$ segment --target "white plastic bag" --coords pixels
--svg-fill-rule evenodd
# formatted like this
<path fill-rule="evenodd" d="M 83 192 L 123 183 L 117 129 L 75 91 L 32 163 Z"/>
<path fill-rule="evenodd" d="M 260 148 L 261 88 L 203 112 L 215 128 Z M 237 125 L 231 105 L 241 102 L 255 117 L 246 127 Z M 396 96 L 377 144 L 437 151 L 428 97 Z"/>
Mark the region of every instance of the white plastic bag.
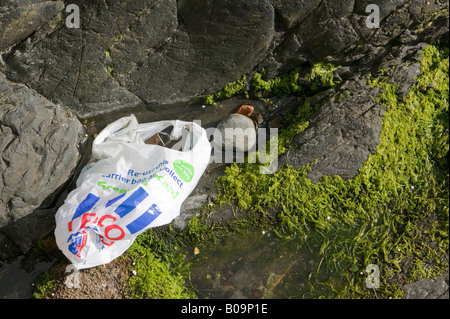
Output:
<path fill-rule="evenodd" d="M 204 129 L 194 122 L 174 121 L 163 121 L 151 123 L 139 124 L 134 115 L 120 119 L 108 125 L 94 140 L 92 148 L 93 162 L 84 167 L 77 181 L 76 189 L 71 192 L 56 214 L 56 225 L 55 234 L 57 245 L 77 269 L 89 268 L 110 262 L 128 249 L 139 234 L 149 228 L 168 224 L 179 215 L 181 205 L 197 184 L 209 162 L 211 147 Z M 175 140 L 183 136 L 182 140 L 171 149 L 157 145 L 145 144 L 145 140 L 173 125 L 171 138 Z M 183 150 L 178 152 L 177 147 Z"/>

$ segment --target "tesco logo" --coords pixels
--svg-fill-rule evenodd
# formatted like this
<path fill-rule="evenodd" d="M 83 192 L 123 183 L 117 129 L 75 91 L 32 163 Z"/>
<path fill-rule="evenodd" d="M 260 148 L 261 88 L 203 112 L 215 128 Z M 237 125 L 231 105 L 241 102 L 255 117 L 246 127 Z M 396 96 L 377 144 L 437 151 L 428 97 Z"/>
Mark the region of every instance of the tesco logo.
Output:
<path fill-rule="evenodd" d="M 121 200 L 124 199 L 114 210 L 111 214 L 97 214 L 96 210 L 99 210 L 95 206 L 101 198 L 91 193 L 89 193 L 86 197 L 78 206 L 72 218 L 68 223 L 68 230 L 71 234 L 67 240 L 69 251 L 80 258 L 82 251 L 86 244 L 89 233 L 85 230 L 90 229 L 96 233 L 100 242 L 107 248 L 125 237 L 127 232 L 134 234 L 142 230 L 148 226 L 162 213 L 158 206 L 154 203 L 149 207 L 139 216 L 128 224 L 123 228 L 116 222 L 136 209 L 149 195 L 141 186 L 137 190 L 131 193 L 124 193 L 109 201 L 104 207 L 105 209 L 116 204 Z"/>

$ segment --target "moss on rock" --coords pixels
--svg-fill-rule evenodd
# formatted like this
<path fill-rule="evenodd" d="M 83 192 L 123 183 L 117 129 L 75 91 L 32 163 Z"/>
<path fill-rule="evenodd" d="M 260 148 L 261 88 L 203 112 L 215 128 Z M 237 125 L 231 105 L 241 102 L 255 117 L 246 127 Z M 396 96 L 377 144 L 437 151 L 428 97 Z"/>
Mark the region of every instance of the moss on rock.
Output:
<path fill-rule="evenodd" d="M 281 238 L 306 244 L 316 250 L 322 260 L 319 267 L 331 275 L 325 282 L 311 282 L 311 297 L 344 298 L 402 298 L 401 285 L 405 282 L 438 275 L 448 268 L 449 230 L 448 102 L 449 90 L 448 82 L 449 60 L 448 48 L 429 46 L 424 51 L 421 66 L 422 73 L 408 95 L 402 100 L 396 94 L 396 86 L 385 82 L 380 78 L 373 79 L 370 84 L 379 86 L 384 90 L 379 99 L 387 107 L 377 153 L 370 156 L 355 178 L 344 180 L 338 176 L 324 177 L 314 184 L 307 176 L 310 165 L 294 169 L 288 166 L 280 169 L 273 175 L 261 175 L 257 164 L 230 165 L 217 182 L 218 192 L 213 203 L 198 216 L 191 219 L 187 228 L 182 233 L 176 233 L 170 226 L 150 230 L 139 236 L 127 254 L 132 258 L 136 274 L 129 277 L 129 298 L 194 298 L 195 294 L 188 288 L 189 268 L 182 248 L 213 240 L 225 232 L 254 227 L 270 228 Z M 285 152 L 290 139 L 308 127 L 308 119 L 316 108 L 307 100 L 292 119 L 292 125 L 281 133 L 279 151 Z M 228 224 L 208 223 L 208 214 L 231 202 L 237 203 L 237 209 L 248 212 L 246 216 Z M 380 270 L 380 288 L 371 290 L 366 287 L 366 266 L 377 265 Z M 48 280 L 46 285 L 53 284 Z"/>
<path fill-rule="evenodd" d="M 448 49 L 428 45 L 423 54 L 421 69 L 423 74 L 418 77 L 417 83 L 403 101 L 396 96 L 396 86 L 385 82 L 380 78 L 373 80 L 372 85 L 380 85 L 384 90 L 379 99 L 388 109 L 383 120 L 383 128 L 377 153 L 371 156 L 354 179 L 344 181 L 338 176 L 324 177 L 314 185 L 307 177 L 308 165 L 298 169 L 287 167 L 279 170 L 273 175 L 259 175 L 253 164 L 241 166 L 233 165 L 227 168 L 225 176 L 219 179 L 220 191 L 217 200 L 222 203 L 237 199 L 238 207 L 245 210 L 265 212 L 269 207 L 279 211 L 274 222 L 275 231 L 286 240 L 312 241 L 321 247 L 319 251 L 328 266 L 341 275 L 331 297 L 402 297 L 402 292 L 397 279 L 400 273 L 406 273 L 409 281 L 439 275 L 448 265 L 449 190 L 448 185 L 448 63 Z M 376 291 L 366 289 L 364 272 L 367 266 L 373 264 L 380 266 L 381 287 Z M 303 119 L 298 130 L 302 129 L 306 123 Z"/>

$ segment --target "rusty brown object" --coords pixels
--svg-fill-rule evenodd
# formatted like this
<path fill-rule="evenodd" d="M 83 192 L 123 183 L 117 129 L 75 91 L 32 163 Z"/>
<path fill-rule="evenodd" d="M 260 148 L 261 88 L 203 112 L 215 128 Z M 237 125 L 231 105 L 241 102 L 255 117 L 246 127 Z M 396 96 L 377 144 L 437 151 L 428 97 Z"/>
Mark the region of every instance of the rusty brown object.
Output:
<path fill-rule="evenodd" d="M 254 110 L 254 107 L 250 105 L 241 105 L 237 110 L 235 113 L 240 114 L 247 116 L 253 115 L 252 114 Z"/>

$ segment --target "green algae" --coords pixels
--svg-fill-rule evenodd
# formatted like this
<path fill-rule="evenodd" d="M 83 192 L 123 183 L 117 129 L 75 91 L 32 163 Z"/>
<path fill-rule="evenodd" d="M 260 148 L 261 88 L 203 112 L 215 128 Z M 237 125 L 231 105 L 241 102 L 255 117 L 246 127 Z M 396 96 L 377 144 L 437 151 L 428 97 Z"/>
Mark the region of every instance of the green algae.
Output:
<path fill-rule="evenodd" d="M 171 251 L 167 251 L 167 247 L 163 249 L 160 243 L 158 248 L 158 239 L 154 238 L 150 232 L 145 236 L 141 236 L 137 238 L 137 242 L 133 244 L 128 253 L 133 262 L 133 275 L 129 277 L 127 287 L 127 298 L 132 299 L 191 299 L 196 297 L 194 293 L 185 287 L 185 278 L 188 274 L 188 270 L 187 265 L 183 263 L 184 256 L 177 252 L 177 247 L 172 247 Z M 156 254 L 150 247 L 155 247 Z"/>
<path fill-rule="evenodd" d="M 145 246 L 162 262 L 170 265 L 169 269 L 184 269 L 171 274 L 185 273 L 184 278 L 189 278 L 189 265 L 179 247 L 192 247 L 207 242 L 214 245 L 220 237 L 238 231 L 269 229 L 285 241 L 294 241 L 307 246 L 320 260 L 315 271 L 308 276 L 309 292 L 303 294 L 301 298 L 403 298 L 402 284 L 439 275 L 448 267 L 449 190 L 448 185 L 448 70 L 448 49 L 429 45 L 424 51 L 421 66 L 422 73 L 408 95 L 402 100 L 395 94 L 397 86 L 384 82 L 382 76 L 371 79 L 371 84 L 380 88 L 379 100 L 387 107 L 377 153 L 370 156 L 355 178 L 348 181 L 336 176 L 326 176 L 314 185 L 307 176 L 311 164 L 297 169 L 288 166 L 280 169 L 273 175 L 260 175 L 258 164 L 233 164 L 227 167 L 224 175 L 217 180 L 217 194 L 213 203 L 190 221 L 187 228 L 180 234 L 169 228 L 147 232 L 140 236 L 142 240 L 150 236 L 154 243 Z M 308 97 L 291 120 L 292 125 L 280 133 L 280 154 L 286 151 L 290 139 L 308 127 L 308 119 L 321 104 L 312 103 L 317 96 Z M 219 207 L 235 203 L 236 211 L 246 212 L 245 216 L 225 224 L 207 222 L 207 216 Z M 380 287 L 367 288 L 366 281 L 369 274 L 365 271 L 371 264 L 380 268 Z M 180 291 L 192 296 L 191 289 L 182 290 L 180 277 L 175 275 Z"/>
<path fill-rule="evenodd" d="M 252 86 L 257 94 L 263 92 L 272 94 L 279 97 L 286 95 L 296 95 L 307 94 L 309 91 L 314 93 L 334 86 L 338 83 L 334 83 L 334 71 L 339 68 L 329 63 L 319 62 L 314 64 L 308 74 L 301 78 L 302 67 L 298 67 L 286 74 L 281 75 L 273 79 L 264 80 L 264 69 L 254 75 L 252 79 Z M 299 84 L 300 79 L 304 81 L 304 85 Z"/>
<path fill-rule="evenodd" d="M 43 299 L 51 296 L 52 290 L 56 285 L 56 280 L 52 277 L 48 271 L 45 271 L 44 273 L 40 275 L 34 284 L 34 288 L 32 296 L 32 298 L 37 299 Z"/>
<path fill-rule="evenodd" d="M 239 79 L 233 82 L 227 83 L 224 88 L 213 94 L 208 95 L 204 97 L 204 104 L 209 105 L 216 105 L 216 101 L 232 97 L 238 94 L 244 94 L 248 97 L 247 91 L 245 90 L 247 81 L 245 74 Z"/>
<path fill-rule="evenodd" d="M 280 97 L 284 95 L 299 95 L 304 92 L 304 87 L 298 84 L 298 80 L 300 76 L 301 68 L 299 67 L 289 73 L 280 76 L 273 79 L 264 80 L 264 75 L 265 71 L 264 69 L 254 75 L 252 79 L 252 86 L 255 91 L 259 94 L 262 92 L 270 93 Z"/>
<path fill-rule="evenodd" d="M 334 86 L 338 83 L 334 83 L 334 71 L 338 68 L 329 63 L 320 62 L 313 65 L 308 74 L 301 78 L 302 67 L 298 67 L 293 70 L 272 79 L 265 79 L 265 71 L 264 69 L 254 74 L 250 82 L 250 86 L 256 96 L 261 99 L 263 95 L 274 95 L 278 97 L 286 95 L 298 95 L 315 93 Z M 216 101 L 222 100 L 228 98 L 238 95 L 245 95 L 246 98 L 249 98 L 249 93 L 246 89 L 247 85 L 247 78 L 244 76 L 233 82 L 226 84 L 224 88 L 213 94 L 208 95 L 204 97 L 204 104 L 209 105 L 216 105 Z M 304 81 L 303 85 L 299 83 L 300 78 Z"/>
<path fill-rule="evenodd" d="M 313 185 L 307 177 L 308 165 L 299 169 L 285 168 L 279 170 L 273 175 L 259 175 L 253 164 L 230 166 L 219 180 L 220 190 L 217 199 L 220 204 L 235 200 L 240 209 L 264 213 L 269 209 L 280 211 L 272 220 L 276 233 L 287 240 L 308 241 L 320 247 L 319 252 L 328 267 L 341 274 L 339 279 L 330 280 L 326 286 L 333 282 L 332 297 L 398 298 L 402 296 L 400 274 L 407 273 L 407 282 L 440 274 L 448 265 L 448 236 L 449 218 L 448 163 L 446 158 L 448 150 L 448 48 L 439 49 L 435 46 L 429 46 L 424 50 L 421 66 L 422 74 L 405 100 L 400 100 L 395 93 L 397 86 L 383 82 L 381 77 L 370 82 L 383 90 L 378 100 L 387 106 L 379 146 L 375 155 L 371 155 L 357 176 L 351 180 L 343 180 L 339 177 L 325 177 L 319 182 Z M 379 265 L 381 285 L 377 290 L 366 289 L 364 272 L 368 265 Z M 303 121 L 297 132 L 304 128 L 307 121 Z"/>
<path fill-rule="evenodd" d="M 310 90 L 314 92 L 335 86 L 336 84 L 334 81 L 334 71 L 339 68 L 330 63 L 319 62 L 314 65 L 311 70 L 309 74 L 305 76 L 305 80 L 309 82 Z"/>
<path fill-rule="evenodd" d="M 227 167 L 225 173 L 217 182 L 217 195 L 213 203 L 190 220 L 187 228 L 179 234 L 169 226 L 150 230 L 139 236 L 127 254 L 133 259 L 136 275 L 131 276 L 128 285 L 128 298 L 196 298 L 189 281 L 190 263 L 186 261 L 185 248 L 208 242 L 214 245 L 220 237 L 233 232 L 260 229 L 269 229 L 283 240 L 308 246 L 320 261 L 315 271 L 308 276 L 309 292 L 302 295 L 303 298 L 400 298 L 404 295 L 400 288 L 404 283 L 441 274 L 448 266 L 449 230 L 448 143 L 448 49 L 429 45 L 424 51 L 421 66 L 422 73 L 408 95 L 403 99 L 397 98 L 395 85 L 386 83 L 382 76 L 377 75 L 369 82 L 382 90 L 379 99 L 387 108 L 376 154 L 371 155 L 354 180 L 344 180 L 338 176 L 324 177 L 314 185 L 307 176 L 310 165 L 295 169 L 286 166 L 272 175 L 261 175 L 257 164 L 234 164 Z M 291 125 L 280 133 L 280 155 L 286 151 L 290 140 L 309 126 L 308 119 L 321 104 L 314 103 L 315 96 L 308 97 L 291 120 Z M 221 206 L 235 203 L 237 211 L 246 211 L 246 215 L 226 224 L 207 223 L 207 216 Z M 372 290 L 366 286 L 366 267 L 375 264 L 380 268 L 380 287 Z M 274 84 L 259 82 L 257 89 L 273 92 Z M 319 80 L 334 86 L 328 76 Z M 287 76 L 296 80 L 296 73 Z"/>

